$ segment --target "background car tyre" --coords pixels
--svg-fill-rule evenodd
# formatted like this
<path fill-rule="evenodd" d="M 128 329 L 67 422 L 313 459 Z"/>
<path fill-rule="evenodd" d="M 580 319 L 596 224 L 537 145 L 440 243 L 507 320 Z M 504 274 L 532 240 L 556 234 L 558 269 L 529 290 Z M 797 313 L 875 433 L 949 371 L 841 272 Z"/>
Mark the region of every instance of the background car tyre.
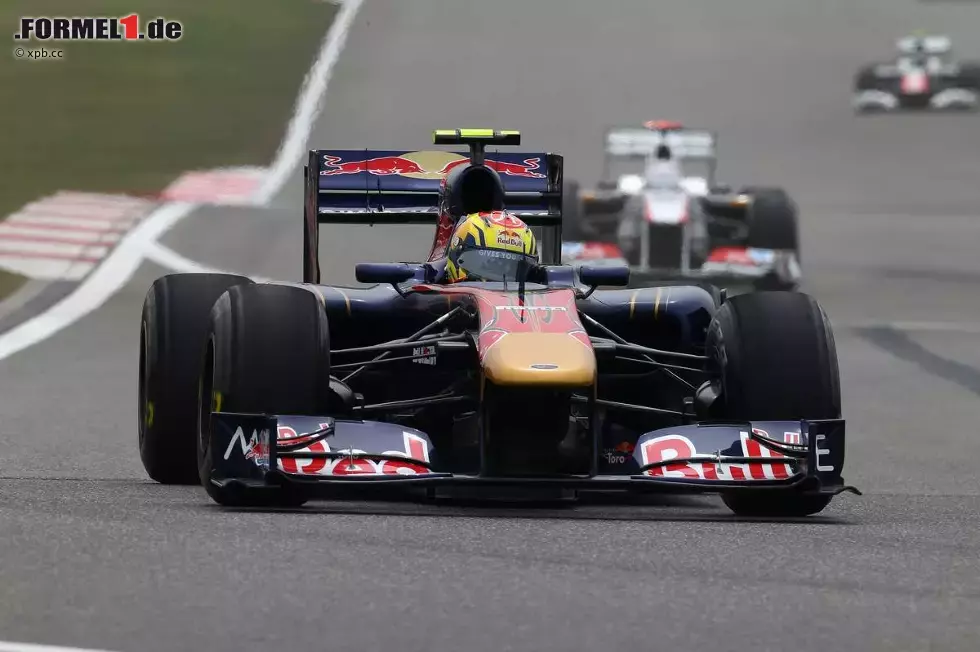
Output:
<path fill-rule="evenodd" d="M 857 92 L 868 90 L 875 90 L 878 85 L 878 80 L 874 66 L 869 66 L 861 68 L 855 76 L 854 83 L 854 90 Z"/>
<path fill-rule="evenodd" d="M 220 411 L 314 416 L 329 414 L 333 408 L 330 372 L 328 319 L 318 296 L 308 287 L 271 284 L 233 286 L 217 300 L 211 314 L 198 400 L 198 468 L 201 482 L 213 500 L 225 506 L 298 506 L 306 501 L 305 497 L 283 488 L 247 490 L 242 487 L 218 487 L 210 482 L 213 451 L 211 446 L 210 413 L 220 407 Z"/>
<path fill-rule="evenodd" d="M 566 242 L 582 241 L 587 239 L 583 224 L 583 213 L 581 204 L 580 189 L 578 182 L 572 181 L 564 181 L 562 208 L 562 240 Z"/>
<path fill-rule="evenodd" d="M 797 207 L 786 191 L 778 188 L 764 188 L 748 187 L 741 191 L 747 194 L 751 194 L 753 198 L 749 211 L 749 230 L 747 240 L 747 246 L 755 248 L 778 250 L 792 250 L 800 260 Z"/>
<path fill-rule="evenodd" d="M 758 292 L 729 298 L 717 312 L 709 328 L 706 346 L 710 369 L 720 378 L 719 418 L 746 421 L 818 419 L 835 419 L 841 417 L 839 368 L 833 334 L 825 313 L 814 298 L 801 292 Z M 830 501 L 830 497 L 775 491 L 723 494 L 724 503 L 736 514 L 750 516 L 807 516 L 821 511 Z"/>
<path fill-rule="evenodd" d="M 143 304 L 141 317 L 138 392 L 139 440 L 140 458 L 150 478 L 164 484 L 195 484 L 199 482 L 196 460 L 197 385 L 210 311 L 217 298 L 231 286 L 252 283 L 247 277 L 225 274 L 171 274 L 157 279 L 148 291 Z"/>
<path fill-rule="evenodd" d="M 980 91 L 980 63 L 974 62 L 963 62 L 960 67 L 960 78 L 965 86 L 973 90 Z"/>

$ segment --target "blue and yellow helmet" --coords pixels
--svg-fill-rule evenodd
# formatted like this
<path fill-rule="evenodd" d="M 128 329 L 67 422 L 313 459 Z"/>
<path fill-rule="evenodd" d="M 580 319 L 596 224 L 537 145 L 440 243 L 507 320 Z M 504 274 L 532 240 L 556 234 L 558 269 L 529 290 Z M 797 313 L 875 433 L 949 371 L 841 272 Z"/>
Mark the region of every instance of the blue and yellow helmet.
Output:
<path fill-rule="evenodd" d="M 505 211 L 494 211 L 469 214 L 463 217 L 457 225 L 449 245 L 446 268 L 446 280 L 450 283 L 462 281 L 516 281 L 521 265 L 532 265 L 538 262 L 537 240 L 525 222 Z"/>

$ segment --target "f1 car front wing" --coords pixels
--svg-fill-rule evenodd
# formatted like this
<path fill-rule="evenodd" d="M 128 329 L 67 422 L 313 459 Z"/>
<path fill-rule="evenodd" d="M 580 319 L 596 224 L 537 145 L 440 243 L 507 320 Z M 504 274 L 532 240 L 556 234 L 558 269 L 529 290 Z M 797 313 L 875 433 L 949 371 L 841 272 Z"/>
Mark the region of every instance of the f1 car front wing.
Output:
<path fill-rule="evenodd" d="M 454 474 L 440 467 L 437 453 L 428 437 L 420 431 L 389 423 L 366 421 L 341 421 L 330 418 L 214 413 L 212 419 L 213 464 L 210 482 L 221 487 L 237 486 L 253 489 L 292 487 L 322 498 L 348 494 L 354 488 L 409 487 L 431 489 L 438 487 L 529 488 L 546 486 L 572 490 L 611 490 L 700 493 L 768 490 L 833 495 L 846 491 L 861 493 L 845 484 L 841 474 L 844 461 L 845 420 L 732 423 L 702 423 L 652 431 L 641 436 L 632 451 L 632 458 L 621 474 L 573 475 L 546 477 L 496 477 Z"/>

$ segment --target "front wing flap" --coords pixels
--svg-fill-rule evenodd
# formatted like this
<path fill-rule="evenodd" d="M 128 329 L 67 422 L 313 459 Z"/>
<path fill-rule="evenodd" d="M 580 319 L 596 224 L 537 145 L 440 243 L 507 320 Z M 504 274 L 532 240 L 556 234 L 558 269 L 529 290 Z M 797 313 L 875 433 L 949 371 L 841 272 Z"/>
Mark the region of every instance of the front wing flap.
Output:
<path fill-rule="evenodd" d="M 845 486 L 841 473 L 844 461 L 845 429 L 843 420 L 724 423 L 704 423 L 654 431 L 642 435 L 615 475 L 510 478 L 452 474 L 441 468 L 431 440 L 422 432 L 394 424 L 365 421 L 341 421 L 330 418 L 214 413 L 212 417 L 212 465 L 210 481 L 219 486 L 234 484 L 255 488 L 289 485 L 329 498 L 331 489 L 390 485 L 430 487 L 436 485 L 531 487 L 551 486 L 578 490 L 601 489 L 703 493 L 767 489 L 832 494 L 855 489 Z"/>
<path fill-rule="evenodd" d="M 841 419 L 801 421 L 760 421 L 740 423 L 703 423 L 659 430 L 647 433 L 639 438 L 633 456 L 641 477 L 648 481 L 709 491 L 745 488 L 781 488 L 796 487 L 807 492 L 836 494 L 853 488 L 845 486 L 842 474 L 845 450 L 845 421 Z"/>

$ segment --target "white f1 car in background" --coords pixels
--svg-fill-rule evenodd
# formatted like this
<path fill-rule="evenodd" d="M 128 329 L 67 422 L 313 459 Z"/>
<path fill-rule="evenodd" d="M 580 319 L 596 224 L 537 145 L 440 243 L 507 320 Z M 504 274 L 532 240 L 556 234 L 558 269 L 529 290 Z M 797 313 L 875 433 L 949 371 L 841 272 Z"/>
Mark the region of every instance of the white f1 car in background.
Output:
<path fill-rule="evenodd" d="M 893 62 L 867 65 L 861 68 L 855 77 L 853 107 L 860 113 L 888 112 L 900 110 L 918 110 L 951 111 L 976 110 L 980 104 L 980 62 L 958 62 L 953 58 L 951 40 L 945 36 L 928 36 L 914 35 L 900 38 L 896 44 L 899 55 Z"/>
<path fill-rule="evenodd" d="M 785 191 L 777 188 L 746 187 L 736 191 L 715 184 L 716 136 L 709 131 L 687 129 L 675 122 L 649 121 L 641 128 L 613 128 L 606 132 L 604 175 L 596 189 L 581 193 L 574 182 L 565 181 L 563 219 L 563 261 L 573 264 L 587 260 L 593 265 L 600 259 L 627 261 L 637 282 L 703 279 L 723 287 L 747 285 L 751 289 L 796 289 L 800 279 L 797 207 Z"/>

